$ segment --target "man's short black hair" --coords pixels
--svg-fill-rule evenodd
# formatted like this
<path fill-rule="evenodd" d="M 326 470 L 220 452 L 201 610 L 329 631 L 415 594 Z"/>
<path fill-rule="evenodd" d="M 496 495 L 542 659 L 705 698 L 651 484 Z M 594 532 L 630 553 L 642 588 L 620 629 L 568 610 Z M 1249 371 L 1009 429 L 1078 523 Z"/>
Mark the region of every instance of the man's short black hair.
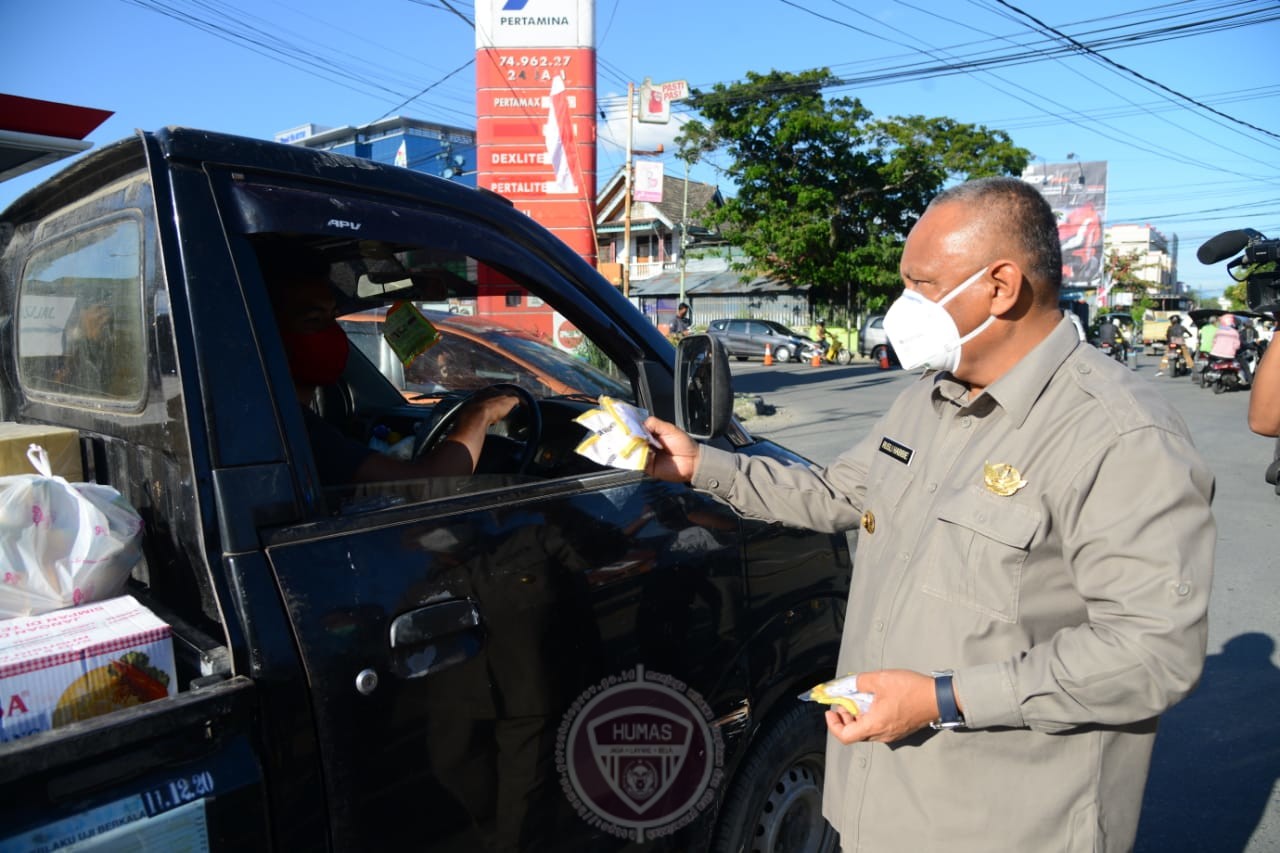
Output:
<path fill-rule="evenodd" d="M 1014 177 L 988 177 L 965 182 L 943 191 L 931 201 L 930 206 L 950 201 L 960 202 L 987 213 L 993 226 L 999 227 L 1004 234 L 1011 236 L 1026 253 L 1030 261 L 1029 276 L 1049 286 L 1049 292 L 1043 296 L 1051 296 L 1055 303 L 1062 284 L 1062 255 L 1057 219 L 1047 200 L 1032 184 Z"/>

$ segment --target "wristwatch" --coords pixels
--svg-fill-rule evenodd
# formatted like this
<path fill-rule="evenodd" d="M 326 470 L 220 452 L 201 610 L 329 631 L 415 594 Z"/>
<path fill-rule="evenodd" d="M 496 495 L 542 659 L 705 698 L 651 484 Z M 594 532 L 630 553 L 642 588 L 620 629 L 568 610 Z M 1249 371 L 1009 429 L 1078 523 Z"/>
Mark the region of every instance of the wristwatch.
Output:
<path fill-rule="evenodd" d="M 949 670 L 931 672 L 935 682 L 936 699 L 939 709 L 939 719 L 931 722 L 930 727 L 936 730 L 949 730 L 965 727 L 966 723 L 956 703 L 953 685 L 954 672 Z"/>

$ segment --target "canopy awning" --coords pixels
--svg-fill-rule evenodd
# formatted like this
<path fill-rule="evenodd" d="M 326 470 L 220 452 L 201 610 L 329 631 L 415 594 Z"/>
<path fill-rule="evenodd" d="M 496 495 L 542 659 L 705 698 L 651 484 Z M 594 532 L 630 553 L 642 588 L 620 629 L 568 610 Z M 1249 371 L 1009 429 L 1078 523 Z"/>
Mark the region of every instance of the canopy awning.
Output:
<path fill-rule="evenodd" d="M 0 181 L 4 181 L 88 149 L 93 144 L 83 139 L 112 115 L 110 111 L 34 99 L 0 93 Z"/>

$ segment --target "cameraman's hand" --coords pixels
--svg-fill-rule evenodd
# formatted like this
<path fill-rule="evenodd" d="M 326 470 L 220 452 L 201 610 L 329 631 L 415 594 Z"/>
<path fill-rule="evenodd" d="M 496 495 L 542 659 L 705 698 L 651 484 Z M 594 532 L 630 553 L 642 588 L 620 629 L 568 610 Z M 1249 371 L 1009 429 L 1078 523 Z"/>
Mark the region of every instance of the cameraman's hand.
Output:
<path fill-rule="evenodd" d="M 1280 346 L 1273 341 L 1267 348 L 1253 378 L 1248 415 L 1248 423 L 1251 430 L 1261 435 L 1270 436 L 1280 435 Z"/>

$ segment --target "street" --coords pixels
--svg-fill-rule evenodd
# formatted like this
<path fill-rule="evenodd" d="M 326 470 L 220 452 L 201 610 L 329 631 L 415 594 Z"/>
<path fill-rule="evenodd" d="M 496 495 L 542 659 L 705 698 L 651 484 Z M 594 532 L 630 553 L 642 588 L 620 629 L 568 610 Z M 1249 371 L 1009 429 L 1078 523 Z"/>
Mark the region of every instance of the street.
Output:
<path fill-rule="evenodd" d="M 1158 358 L 1140 355 L 1131 363 L 1141 380 L 1152 382 L 1181 412 L 1217 479 L 1214 511 L 1218 527 L 1215 579 L 1211 602 L 1207 660 L 1201 685 L 1189 698 L 1166 714 L 1161 722 L 1136 847 L 1139 853 L 1182 851 L 1245 851 L 1252 853 L 1280 850 L 1280 795 L 1275 782 L 1280 774 L 1280 746 L 1272 704 L 1280 694 L 1280 614 L 1276 606 L 1276 544 L 1280 539 L 1280 497 L 1262 478 L 1276 442 L 1250 433 L 1247 426 L 1248 391 L 1216 395 L 1193 384 L 1188 378 L 1156 377 Z M 733 363 L 735 392 L 758 395 L 774 413 L 748 419 L 747 426 L 755 434 L 770 438 L 823 465 L 861 438 L 904 386 L 918 377 L 896 369 L 883 371 L 865 361 L 846 366 L 794 364 L 765 367 L 757 361 Z"/>

